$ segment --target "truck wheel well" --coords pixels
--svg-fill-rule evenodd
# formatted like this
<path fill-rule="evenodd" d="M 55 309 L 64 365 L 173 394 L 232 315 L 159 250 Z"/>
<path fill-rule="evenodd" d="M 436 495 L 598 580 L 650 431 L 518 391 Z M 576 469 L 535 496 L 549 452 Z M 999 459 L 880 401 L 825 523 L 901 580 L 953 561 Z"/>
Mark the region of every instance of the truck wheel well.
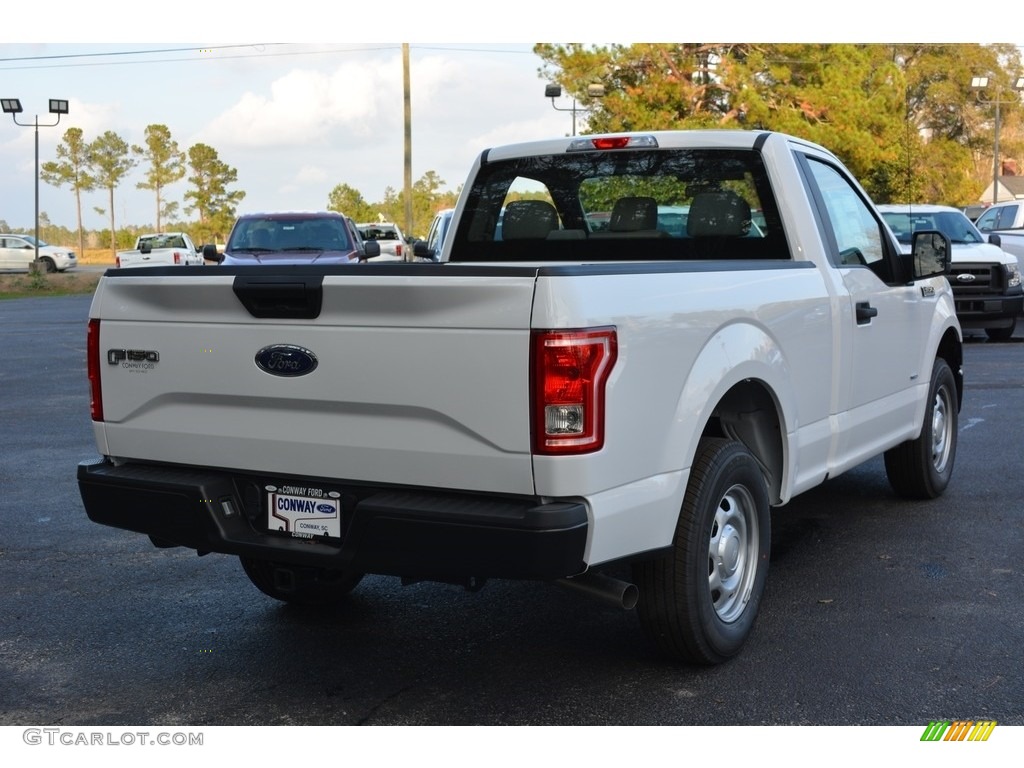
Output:
<path fill-rule="evenodd" d="M 962 405 L 963 390 L 964 386 L 962 365 L 963 361 L 962 345 L 956 333 L 952 330 L 948 330 L 941 341 L 936 355 L 946 360 L 955 378 L 957 391 L 957 405 L 958 411 Z"/>
<path fill-rule="evenodd" d="M 719 437 L 735 439 L 743 443 L 756 459 L 765 477 L 773 504 L 781 503 L 781 491 L 783 460 L 783 442 L 778 407 L 771 393 L 763 383 L 753 380 L 747 380 L 736 385 L 726 393 L 716 406 L 710 419 L 702 433 L 704 437 Z"/>

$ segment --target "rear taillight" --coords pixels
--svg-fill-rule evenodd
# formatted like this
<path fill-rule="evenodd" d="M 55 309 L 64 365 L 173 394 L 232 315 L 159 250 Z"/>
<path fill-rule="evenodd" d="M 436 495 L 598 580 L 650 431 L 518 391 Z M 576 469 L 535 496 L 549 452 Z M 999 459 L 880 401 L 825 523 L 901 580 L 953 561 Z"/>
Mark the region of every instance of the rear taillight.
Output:
<path fill-rule="evenodd" d="M 120 261 L 120 257 L 116 255 L 115 261 L 115 265 L 116 269 L 121 267 Z"/>
<path fill-rule="evenodd" d="M 90 404 L 92 421 L 103 422 L 103 413 L 100 374 L 100 319 L 90 319 L 88 324 L 87 339 L 87 368 L 91 399 Z"/>
<path fill-rule="evenodd" d="M 400 257 L 401 255 L 402 257 L 402 245 L 398 243 L 395 247 L 395 255 Z"/>
<path fill-rule="evenodd" d="M 177 252 L 174 252 L 173 256 L 174 264 L 176 265 L 180 265 L 181 263 L 181 254 Z"/>
<path fill-rule="evenodd" d="M 575 331 L 534 331 L 532 335 L 532 440 L 534 453 L 545 455 L 579 454 L 600 450 L 604 445 L 605 422 L 605 384 L 617 358 L 617 339 L 615 328 L 597 328 Z"/>

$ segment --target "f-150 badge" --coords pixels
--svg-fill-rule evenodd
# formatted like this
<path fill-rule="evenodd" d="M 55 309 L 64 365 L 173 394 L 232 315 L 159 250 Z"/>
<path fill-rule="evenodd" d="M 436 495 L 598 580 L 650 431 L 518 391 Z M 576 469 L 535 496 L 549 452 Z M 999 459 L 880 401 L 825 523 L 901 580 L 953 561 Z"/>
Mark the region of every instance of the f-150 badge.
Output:
<path fill-rule="evenodd" d="M 294 377 L 307 375 L 318 367 L 318 359 L 312 351 L 295 345 L 278 344 L 265 347 L 259 350 L 255 356 L 255 362 L 258 368 L 270 374 L 285 377 Z"/>
<path fill-rule="evenodd" d="M 154 369 L 160 360 L 160 353 L 155 350 L 131 349 L 108 349 L 106 356 L 108 365 L 117 366 L 124 370 L 134 373 L 147 373 Z"/>

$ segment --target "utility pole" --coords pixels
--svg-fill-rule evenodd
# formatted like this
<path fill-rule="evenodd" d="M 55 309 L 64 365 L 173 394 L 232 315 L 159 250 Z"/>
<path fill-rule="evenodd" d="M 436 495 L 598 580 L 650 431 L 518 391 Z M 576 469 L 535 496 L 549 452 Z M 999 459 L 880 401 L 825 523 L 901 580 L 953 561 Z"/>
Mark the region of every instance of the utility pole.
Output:
<path fill-rule="evenodd" d="M 412 146 L 411 123 L 411 96 L 409 43 L 402 43 L 403 72 L 404 112 L 404 193 L 405 223 L 403 231 L 410 237 L 413 230 L 412 181 Z"/>

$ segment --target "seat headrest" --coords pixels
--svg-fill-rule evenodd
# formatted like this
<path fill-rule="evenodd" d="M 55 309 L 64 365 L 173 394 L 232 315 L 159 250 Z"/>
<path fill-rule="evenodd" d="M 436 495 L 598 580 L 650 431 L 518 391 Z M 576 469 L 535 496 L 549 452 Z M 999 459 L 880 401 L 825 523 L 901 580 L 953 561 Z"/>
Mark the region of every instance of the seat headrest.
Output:
<path fill-rule="evenodd" d="M 735 193 L 730 191 L 716 191 L 697 194 L 692 201 L 687 221 L 687 234 L 693 237 L 708 236 L 743 236 L 748 233 L 751 225 L 751 211 L 748 203 Z"/>
<path fill-rule="evenodd" d="M 550 232 L 558 227 L 558 219 L 556 210 L 550 203 L 540 200 L 519 200 L 508 203 L 504 210 L 502 224 L 502 240 L 527 239 L 544 239 Z"/>
<path fill-rule="evenodd" d="M 654 197 L 624 197 L 616 201 L 611 213 L 608 230 L 614 232 L 630 232 L 644 230 L 653 230 L 657 228 L 657 203 Z"/>

